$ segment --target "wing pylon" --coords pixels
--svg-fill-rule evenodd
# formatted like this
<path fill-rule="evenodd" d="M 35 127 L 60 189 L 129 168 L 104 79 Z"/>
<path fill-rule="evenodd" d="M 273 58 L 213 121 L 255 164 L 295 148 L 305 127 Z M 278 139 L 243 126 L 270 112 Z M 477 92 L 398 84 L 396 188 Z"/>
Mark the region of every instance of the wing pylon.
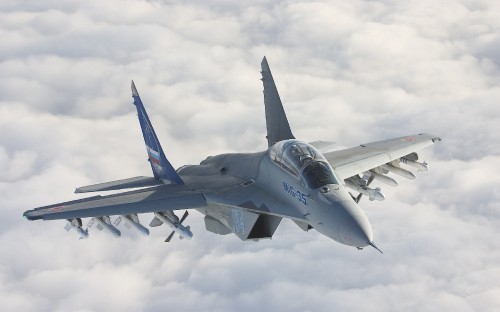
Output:
<path fill-rule="evenodd" d="M 371 200 L 384 200 L 385 198 L 379 187 L 375 188 L 369 188 L 370 184 L 375 180 L 394 187 L 398 185 L 398 181 L 386 174 L 391 173 L 407 179 L 412 180 L 416 178 L 415 174 L 407 168 L 404 168 L 400 165 L 411 167 L 420 171 L 428 171 L 428 164 L 425 162 L 418 162 L 418 155 L 415 151 L 421 149 L 441 140 L 439 137 L 427 134 L 416 134 L 382 141 L 363 144 L 357 147 L 330 152 L 324 154 L 327 159 L 338 175 L 342 177 L 347 187 L 359 193 L 357 196 L 351 194 L 354 200 L 358 203 L 364 194 Z"/>
<path fill-rule="evenodd" d="M 151 221 L 150 226 L 154 227 L 159 225 L 165 224 L 170 227 L 172 231 L 166 239 L 165 242 L 170 242 L 170 241 L 175 233 L 178 233 L 180 239 L 191 239 L 193 235 L 190 230 L 190 226 L 185 226 L 181 223 L 186 219 L 189 214 L 187 209 L 181 219 L 176 216 L 174 212 L 170 211 L 160 212 L 154 212 L 155 218 Z"/>

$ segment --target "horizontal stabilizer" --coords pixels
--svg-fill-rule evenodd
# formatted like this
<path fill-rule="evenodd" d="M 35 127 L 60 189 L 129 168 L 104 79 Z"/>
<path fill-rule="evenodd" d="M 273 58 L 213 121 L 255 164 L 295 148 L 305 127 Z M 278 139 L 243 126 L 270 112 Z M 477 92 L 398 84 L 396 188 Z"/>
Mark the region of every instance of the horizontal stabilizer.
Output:
<path fill-rule="evenodd" d="M 80 187 L 75 190 L 75 193 L 82 193 L 104 191 L 119 190 L 124 189 L 155 186 L 164 184 L 163 182 L 157 179 L 152 177 L 140 176 L 136 177 L 119 180 Z"/>

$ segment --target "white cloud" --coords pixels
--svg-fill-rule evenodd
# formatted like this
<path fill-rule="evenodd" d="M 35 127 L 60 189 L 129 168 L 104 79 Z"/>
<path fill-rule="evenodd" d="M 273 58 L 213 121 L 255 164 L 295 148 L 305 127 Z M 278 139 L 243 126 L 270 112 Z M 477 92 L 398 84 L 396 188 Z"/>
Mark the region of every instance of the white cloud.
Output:
<path fill-rule="evenodd" d="M 46 0 L 33 2 L 3 1 L 0 5 L 0 205 L 3 211 L 0 226 L 0 298 L 3 310 L 42 311 L 135 311 L 139 310 L 228 311 L 282 310 L 301 311 L 404 311 L 494 311 L 499 305 L 500 244 L 498 239 L 500 190 L 498 162 L 500 153 L 498 136 L 500 87 L 500 7 L 496 1 L 384 1 L 318 2 L 214 1 L 209 4 L 196 1 L 96 1 L 74 2 Z M 417 181 L 401 181 L 398 188 L 385 187 L 386 202 L 361 201 L 371 220 L 376 241 L 386 254 L 368 248 L 361 252 L 336 243 L 313 231 L 304 233 L 291 222 L 283 221 L 272 241 L 242 242 L 233 236 L 217 236 L 206 232 L 201 215 L 192 212 L 188 220 L 195 234 L 193 240 L 164 243 L 166 228 L 152 228 L 148 239 L 124 229 L 121 240 L 93 230 L 89 240 L 79 241 L 75 234 L 63 231 L 64 222 L 29 222 L 21 218 L 23 210 L 51 203 L 83 197 L 71 194 L 76 186 L 149 173 L 149 168 L 128 85 L 134 79 L 170 160 L 177 166 L 197 163 L 207 156 L 224 152 L 255 151 L 266 147 L 259 63 L 263 55 L 267 56 L 295 135 L 305 140 L 333 140 L 347 146 L 411 133 L 428 132 L 441 136 L 444 141 L 421 152 L 432 170 L 418 175 Z M 145 215 L 140 218 L 146 225 L 153 216 Z"/>

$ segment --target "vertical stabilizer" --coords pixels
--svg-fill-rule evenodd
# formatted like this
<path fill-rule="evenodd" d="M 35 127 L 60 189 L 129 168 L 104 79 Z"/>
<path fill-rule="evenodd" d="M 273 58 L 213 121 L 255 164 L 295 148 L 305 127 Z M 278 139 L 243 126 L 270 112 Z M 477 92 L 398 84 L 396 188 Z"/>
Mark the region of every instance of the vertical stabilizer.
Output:
<path fill-rule="evenodd" d="M 295 138 L 292 133 L 285 113 L 276 87 L 266 57 L 264 57 L 261 63 L 262 72 L 261 70 L 264 92 L 264 97 L 266 121 L 268 146 L 272 146 L 275 143 L 284 140 L 293 139 Z"/>
<path fill-rule="evenodd" d="M 137 90 L 133 81 L 131 82 L 132 96 L 134 100 L 134 104 L 137 110 L 139 120 L 147 150 L 149 160 L 155 178 L 167 183 L 184 184 L 181 178 L 166 158 L 158 139 L 144 107 Z"/>

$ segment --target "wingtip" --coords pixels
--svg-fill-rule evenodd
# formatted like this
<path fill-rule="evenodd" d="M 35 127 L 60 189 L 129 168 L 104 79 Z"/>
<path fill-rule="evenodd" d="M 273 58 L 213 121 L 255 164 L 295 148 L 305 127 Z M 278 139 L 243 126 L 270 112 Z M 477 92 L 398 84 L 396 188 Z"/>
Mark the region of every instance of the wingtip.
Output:
<path fill-rule="evenodd" d="M 137 89 L 136 89 L 134 81 L 132 79 L 131 84 L 131 88 L 133 97 L 134 96 L 139 96 Z"/>
<path fill-rule="evenodd" d="M 43 217 L 35 210 L 28 210 L 23 213 L 23 217 L 28 220 L 30 221 L 37 220 L 41 219 Z"/>

